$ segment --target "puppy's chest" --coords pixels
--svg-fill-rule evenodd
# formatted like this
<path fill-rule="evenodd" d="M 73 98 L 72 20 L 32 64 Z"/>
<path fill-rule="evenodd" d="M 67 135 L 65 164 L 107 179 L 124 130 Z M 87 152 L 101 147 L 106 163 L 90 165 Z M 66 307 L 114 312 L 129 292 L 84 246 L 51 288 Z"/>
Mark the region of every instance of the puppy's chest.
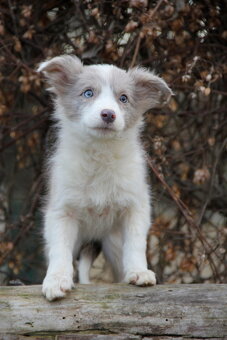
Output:
<path fill-rule="evenodd" d="M 115 207 L 124 205 L 124 201 L 128 201 L 128 197 L 130 194 L 130 187 L 133 186 L 133 178 L 130 182 L 130 176 L 127 164 L 123 164 L 123 162 L 113 158 L 108 160 L 100 158 L 100 159 L 90 163 L 82 164 L 78 167 L 74 174 L 75 192 L 79 197 L 79 204 L 83 207 L 98 208 L 99 213 L 102 214 L 102 212 L 106 207 L 115 206 Z"/>
<path fill-rule="evenodd" d="M 137 197 L 137 191 L 136 187 L 138 183 L 138 171 L 135 171 L 135 164 L 131 159 L 111 155 L 102 155 L 99 157 L 95 154 L 85 158 L 71 161 L 70 167 L 65 168 L 64 176 L 60 179 L 64 182 L 67 204 L 74 213 L 79 222 L 81 227 L 82 238 L 88 238 L 88 234 L 91 239 L 95 238 L 98 239 L 103 237 L 112 227 L 118 225 L 130 205 L 136 201 Z"/>
<path fill-rule="evenodd" d="M 104 237 L 108 232 L 116 223 L 128 204 L 127 191 L 124 185 L 124 181 L 119 177 L 121 177 L 118 171 L 114 167 L 110 168 L 100 166 L 102 167 L 96 167 L 92 172 L 88 171 L 84 179 L 80 184 L 80 188 L 79 190 L 82 194 L 81 199 L 79 204 L 81 208 L 80 211 L 80 220 L 83 232 L 86 238 L 88 237 L 98 239 Z"/>

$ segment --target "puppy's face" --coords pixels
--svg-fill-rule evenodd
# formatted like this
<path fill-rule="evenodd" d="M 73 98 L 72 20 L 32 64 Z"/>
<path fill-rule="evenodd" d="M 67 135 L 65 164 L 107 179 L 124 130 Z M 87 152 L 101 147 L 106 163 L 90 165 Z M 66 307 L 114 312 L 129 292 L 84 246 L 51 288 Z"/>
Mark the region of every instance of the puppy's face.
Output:
<path fill-rule="evenodd" d="M 43 71 L 51 87 L 50 90 L 56 94 L 57 98 L 57 105 L 61 107 L 61 112 L 70 122 L 75 128 L 79 126 L 85 131 L 92 135 L 103 137 L 111 137 L 135 125 L 140 119 L 142 114 L 149 109 L 163 104 L 168 100 L 172 93 L 168 86 L 163 80 L 152 73 L 143 69 L 137 68 L 126 71 L 111 65 L 101 65 L 83 66 L 80 60 L 76 57 L 66 55 L 54 58 L 41 64 L 38 71 Z"/>

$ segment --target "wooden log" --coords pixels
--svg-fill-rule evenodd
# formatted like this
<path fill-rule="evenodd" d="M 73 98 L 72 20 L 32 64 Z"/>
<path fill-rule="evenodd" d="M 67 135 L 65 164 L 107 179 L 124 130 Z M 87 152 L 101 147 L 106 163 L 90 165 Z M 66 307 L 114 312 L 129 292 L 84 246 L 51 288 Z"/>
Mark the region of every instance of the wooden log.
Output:
<path fill-rule="evenodd" d="M 147 287 L 141 288 L 128 285 L 113 284 L 109 285 L 79 285 L 64 299 L 52 302 L 46 301 L 42 295 L 40 286 L 0 287 L 0 339 L 9 340 L 25 339 L 86 340 L 121 340 L 132 339 L 136 340 L 147 339 L 157 339 L 162 340 L 191 338 L 196 339 L 226 339 L 227 333 L 227 285 L 222 284 L 166 285 L 158 285 L 154 287 Z"/>

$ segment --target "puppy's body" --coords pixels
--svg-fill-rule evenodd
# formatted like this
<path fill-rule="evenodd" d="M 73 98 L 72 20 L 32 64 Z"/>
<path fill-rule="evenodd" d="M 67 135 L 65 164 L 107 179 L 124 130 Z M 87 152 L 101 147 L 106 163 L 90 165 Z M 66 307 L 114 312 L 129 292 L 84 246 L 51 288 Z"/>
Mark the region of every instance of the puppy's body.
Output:
<path fill-rule="evenodd" d="M 123 281 L 140 285 L 155 284 L 155 274 L 147 269 L 146 254 L 146 236 L 151 223 L 150 199 L 149 190 L 146 181 L 146 170 L 143 150 L 139 140 L 139 134 L 142 121 L 142 113 L 169 97 L 171 92 L 165 82 L 147 71 L 136 69 L 127 72 L 110 65 L 83 66 L 77 57 L 62 56 L 41 64 L 40 70 L 44 72 L 56 96 L 56 116 L 59 126 L 58 144 L 50 162 L 50 183 L 48 201 L 45 212 L 45 223 L 44 234 L 49 264 L 47 274 L 43 284 L 43 293 L 50 300 L 64 296 L 66 291 L 73 287 L 73 255 L 77 256 L 83 246 L 94 241 L 100 241 L 105 256 L 112 266 L 116 282 Z M 95 253 L 84 248 L 81 253 L 81 261 L 79 265 L 79 278 L 81 283 L 89 283 L 88 272 Z"/>

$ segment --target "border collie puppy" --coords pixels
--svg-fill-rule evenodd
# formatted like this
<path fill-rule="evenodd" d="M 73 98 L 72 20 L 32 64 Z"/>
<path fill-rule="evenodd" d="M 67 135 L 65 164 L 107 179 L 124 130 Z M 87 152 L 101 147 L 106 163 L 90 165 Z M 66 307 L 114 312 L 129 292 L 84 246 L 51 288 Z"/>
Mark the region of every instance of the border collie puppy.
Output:
<path fill-rule="evenodd" d="M 89 283 L 89 269 L 97 253 L 95 245 L 99 243 L 106 259 L 111 265 L 116 282 L 124 282 L 140 286 L 156 284 L 155 273 L 147 268 L 146 251 L 147 234 L 151 224 L 151 202 L 148 185 L 146 181 L 146 166 L 145 155 L 139 136 L 143 122 L 143 114 L 148 110 L 166 102 L 173 93 L 164 80 L 144 68 L 134 68 L 127 71 L 111 65 L 98 65 L 84 66 L 76 56 L 63 55 L 41 63 L 38 70 L 44 74 L 50 87 L 49 89 L 54 95 L 55 108 L 54 115 L 58 128 L 58 135 L 56 147 L 48 162 L 49 178 L 49 191 L 45 207 L 44 218 L 45 223 L 44 234 L 48 267 L 42 290 L 48 301 L 63 297 L 73 286 L 73 259 L 80 255 L 79 272 L 79 283 Z"/>

